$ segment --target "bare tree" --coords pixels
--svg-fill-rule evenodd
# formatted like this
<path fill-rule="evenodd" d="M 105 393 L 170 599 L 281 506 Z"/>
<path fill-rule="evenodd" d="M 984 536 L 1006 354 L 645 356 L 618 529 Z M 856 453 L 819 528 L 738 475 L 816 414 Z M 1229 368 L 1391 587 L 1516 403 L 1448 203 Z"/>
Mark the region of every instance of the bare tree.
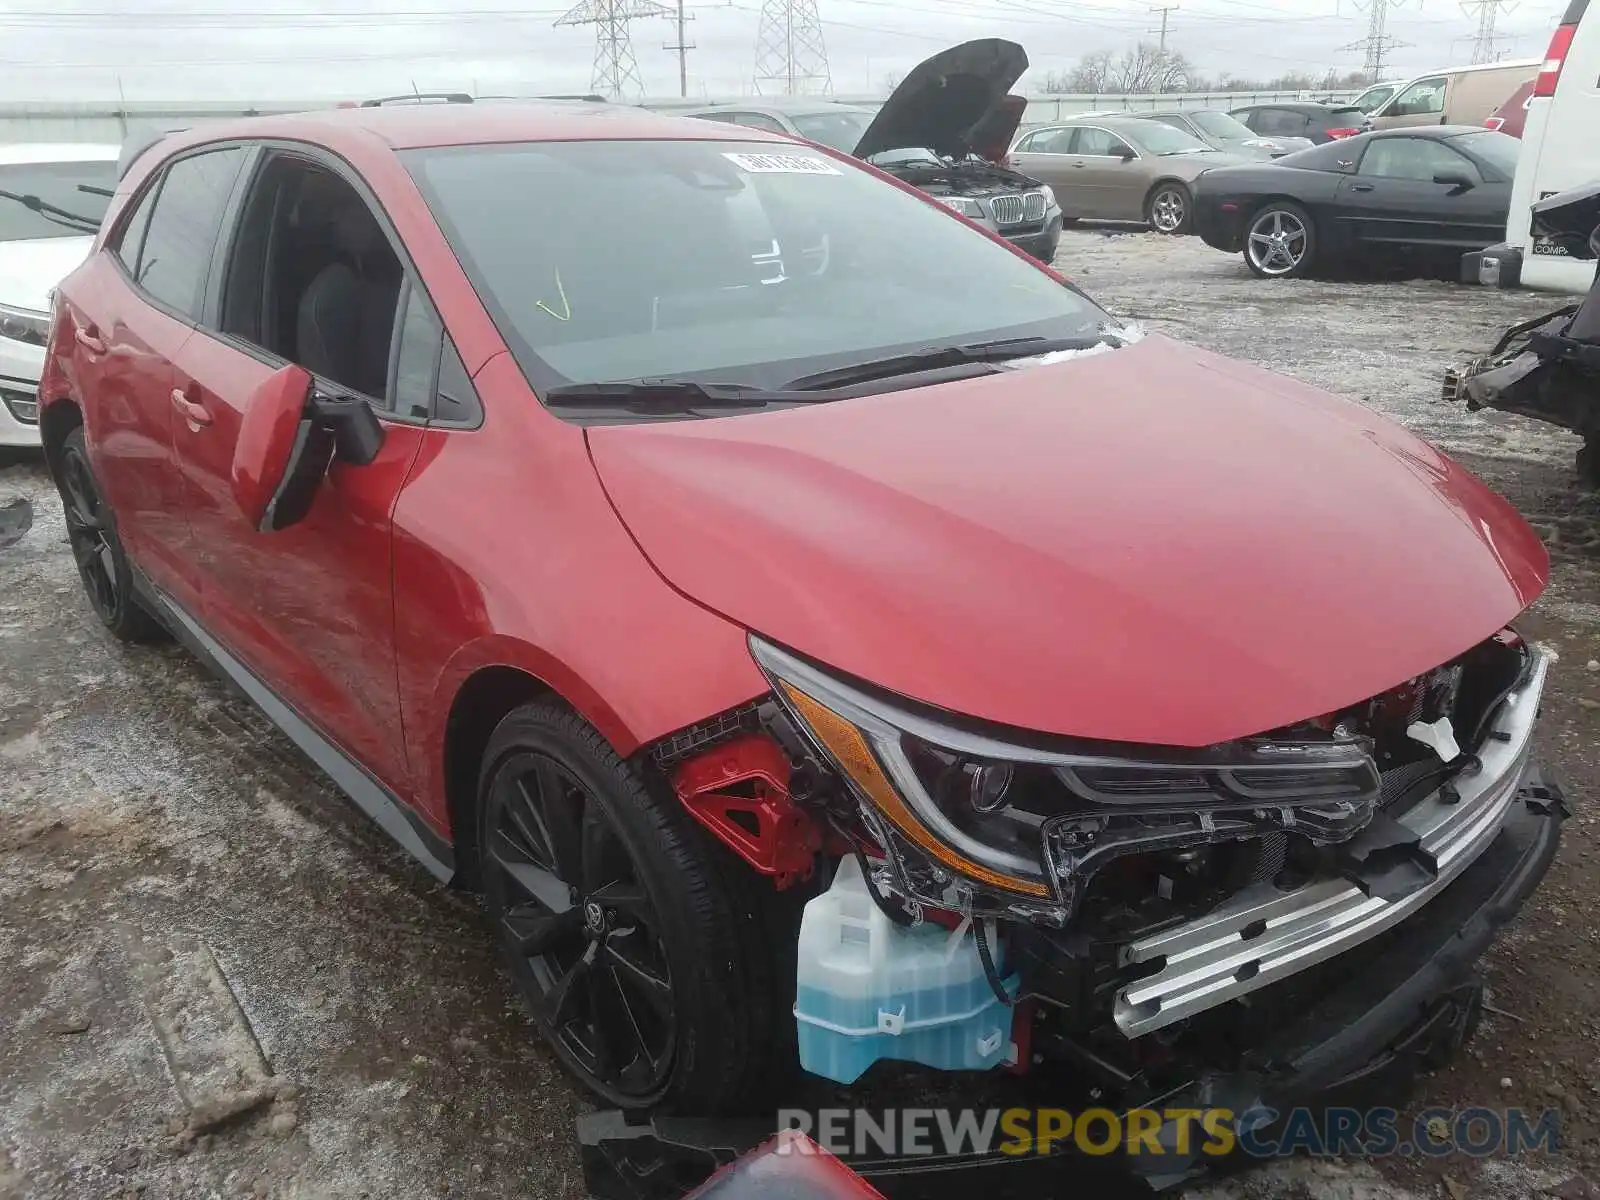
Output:
<path fill-rule="evenodd" d="M 902 74 L 896 71 L 890 71 L 885 74 L 882 81 L 882 87 L 885 95 L 889 95 L 897 89 L 903 78 Z"/>
<path fill-rule="evenodd" d="M 1163 52 L 1153 43 L 1141 42 L 1111 60 L 1107 90 L 1120 93 L 1143 94 L 1191 89 L 1198 81 L 1196 72 L 1182 52 Z"/>

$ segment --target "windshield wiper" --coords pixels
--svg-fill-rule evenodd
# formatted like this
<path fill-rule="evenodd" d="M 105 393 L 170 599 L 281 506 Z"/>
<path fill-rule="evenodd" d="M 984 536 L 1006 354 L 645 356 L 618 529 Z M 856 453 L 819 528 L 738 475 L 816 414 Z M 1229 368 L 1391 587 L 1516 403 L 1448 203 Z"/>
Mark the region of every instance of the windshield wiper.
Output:
<path fill-rule="evenodd" d="M 764 407 L 775 400 L 811 400 L 815 397 L 788 397 L 747 384 L 706 382 L 687 380 L 640 380 L 559 385 L 544 392 L 542 397 L 548 405 L 593 408 L 617 408 L 641 414 L 682 413 L 705 409 L 731 409 Z"/>
<path fill-rule="evenodd" d="M 78 191 L 83 193 L 111 198 L 115 196 L 114 189 L 101 187 L 96 185 L 80 183 L 75 186 Z"/>
<path fill-rule="evenodd" d="M 20 194 L 0 189 L 0 198 L 12 200 L 48 219 L 54 220 L 59 224 L 65 224 L 69 221 L 85 226 L 82 232 L 94 233 L 100 224 L 97 219 L 78 214 L 49 203 L 32 194 Z"/>
<path fill-rule="evenodd" d="M 927 348 L 903 354 L 867 361 L 799 377 L 784 384 L 784 391 L 814 392 L 905 375 L 973 364 L 989 363 L 1062 351 L 1088 349 L 1102 343 L 1121 344 L 1112 332 L 1102 331 L 1089 335 L 1068 338 L 1022 337 Z"/>

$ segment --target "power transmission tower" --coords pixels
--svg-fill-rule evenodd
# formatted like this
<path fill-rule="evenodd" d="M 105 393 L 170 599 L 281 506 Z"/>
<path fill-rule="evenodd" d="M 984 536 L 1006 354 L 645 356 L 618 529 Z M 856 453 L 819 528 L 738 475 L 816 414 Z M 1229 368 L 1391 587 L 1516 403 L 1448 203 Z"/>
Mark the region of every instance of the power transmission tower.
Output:
<path fill-rule="evenodd" d="M 1495 62 L 1498 57 L 1495 48 L 1497 42 L 1504 39 L 1505 35 L 1497 34 L 1495 29 L 1497 15 L 1502 9 L 1508 13 L 1516 7 L 1517 0 L 1464 0 L 1461 6 L 1465 15 L 1472 17 L 1475 9 L 1478 20 L 1478 29 L 1473 45 L 1472 64 Z"/>
<path fill-rule="evenodd" d="M 686 41 L 685 28 L 686 20 L 694 19 L 692 14 L 685 14 L 685 0 L 676 0 L 676 43 L 665 44 L 664 49 L 677 53 L 680 79 L 680 97 L 687 97 L 687 52 L 696 46 Z"/>
<path fill-rule="evenodd" d="M 636 18 L 669 15 L 669 10 L 653 0 L 581 0 L 578 4 L 554 22 L 555 26 L 574 26 L 592 24 L 596 26 L 596 50 L 591 81 L 591 91 L 613 98 L 638 97 L 644 92 L 627 24 Z"/>
<path fill-rule="evenodd" d="M 763 0 L 758 29 L 755 63 L 756 92 L 763 93 L 763 83 L 770 87 L 780 84 L 785 94 L 827 93 L 831 91 L 831 75 L 816 0 Z"/>
<path fill-rule="evenodd" d="M 1363 49 L 1365 56 L 1363 72 L 1372 83 L 1382 79 L 1384 57 L 1389 51 L 1410 45 L 1387 35 L 1385 31 L 1387 12 L 1390 7 L 1398 7 L 1405 0 L 1367 0 L 1366 6 L 1357 3 L 1358 10 L 1365 7 L 1369 14 L 1369 29 L 1365 38 L 1340 48 L 1344 50 Z"/>

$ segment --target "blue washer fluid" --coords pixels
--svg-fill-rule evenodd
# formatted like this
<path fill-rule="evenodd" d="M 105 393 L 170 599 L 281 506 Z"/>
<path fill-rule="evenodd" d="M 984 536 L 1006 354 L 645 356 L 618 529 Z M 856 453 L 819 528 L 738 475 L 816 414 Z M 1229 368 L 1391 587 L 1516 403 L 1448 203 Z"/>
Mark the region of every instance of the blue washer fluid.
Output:
<path fill-rule="evenodd" d="M 843 1084 L 854 1083 L 875 1061 L 891 1058 L 945 1070 L 985 1070 L 1013 1059 L 1012 1011 L 996 997 L 987 979 L 969 924 L 953 932 L 933 923 L 899 927 L 875 903 L 854 857 L 841 861 L 830 889 L 805 905 L 798 946 L 796 1017 L 801 1064 L 807 1071 Z M 1014 976 L 1003 981 L 1013 996 L 1018 983 Z"/>

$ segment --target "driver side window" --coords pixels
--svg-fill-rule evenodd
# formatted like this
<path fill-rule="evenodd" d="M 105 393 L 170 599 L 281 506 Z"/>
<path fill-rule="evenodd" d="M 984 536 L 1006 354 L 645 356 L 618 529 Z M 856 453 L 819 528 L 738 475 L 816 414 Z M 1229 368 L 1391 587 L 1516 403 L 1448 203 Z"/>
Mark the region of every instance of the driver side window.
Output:
<path fill-rule="evenodd" d="M 1443 76 L 1414 82 L 1397 97 L 1387 115 L 1408 116 L 1441 114 L 1444 110 L 1444 101 L 1447 81 Z"/>
<path fill-rule="evenodd" d="M 271 158 L 258 174 L 245 207 L 225 279 L 220 318 L 220 330 L 283 360 L 299 364 L 318 377 L 394 409 L 388 370 L 405 270 L 378 219 L 351 183 L 317 163 L 288 154 Z"/>
<path fill-rule="evenodd" d="M 1362 176 L 1432 182 L 1438 174 L 1462 175 L 1475 182 L 1482 182 L 1481 174 L 1469 159 L 1436 140 L 1416 137 L 1377 138 L 1368 146 L 1358 173 Z"/>

